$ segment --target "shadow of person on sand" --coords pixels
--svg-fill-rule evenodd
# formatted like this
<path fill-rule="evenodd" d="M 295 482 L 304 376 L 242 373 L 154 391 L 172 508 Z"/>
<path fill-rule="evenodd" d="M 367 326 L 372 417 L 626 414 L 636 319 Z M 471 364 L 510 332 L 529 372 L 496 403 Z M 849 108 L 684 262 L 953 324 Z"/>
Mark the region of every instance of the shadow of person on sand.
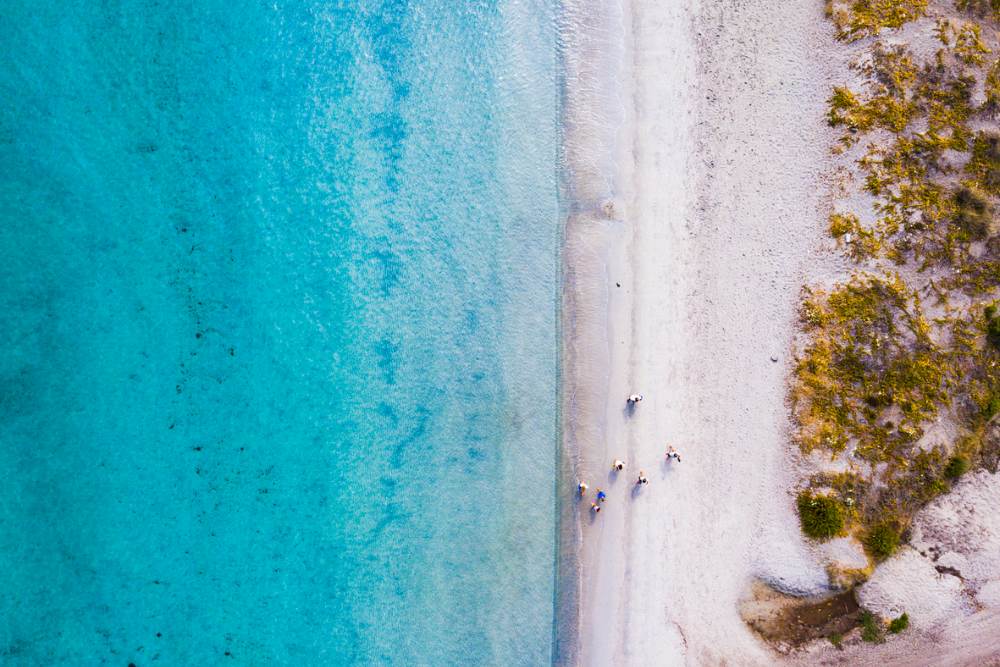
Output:
<path fill-rule="evenodd" d="M 589 505 L 587 509 L 590 516 L 590 525 L 594 524 L 598 518 L 599 512 L 594 510 L 593 505 Z"/>

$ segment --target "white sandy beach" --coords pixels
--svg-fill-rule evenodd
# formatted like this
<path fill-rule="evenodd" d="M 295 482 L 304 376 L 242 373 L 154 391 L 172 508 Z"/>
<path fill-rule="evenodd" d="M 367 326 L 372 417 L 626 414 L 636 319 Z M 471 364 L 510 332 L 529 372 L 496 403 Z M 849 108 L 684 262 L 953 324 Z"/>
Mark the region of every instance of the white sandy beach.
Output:
<path fill-rule="evenodd" d="M 799 289 L 821 262 L 825 211 L 824 175 L 832 168 L 823 116 L 833 64 L 822 43 L 830 37 L 820 3 L 720 0 L 711 2 L 638 0 L 622 3 L 607 0 L 568 10 L 568 22 L 586 20 L 588 30 L 568 31 L 566 137 L 569 200 L 573 205 L 567 228 L 564 310 L 564 440 L 579 476 L 610 495 L 599 516 L 588 513 L 590 498 L 580 504 L 579 652 L 572 660 L 586 665 L 767 664 L 776 656 L 739 619 L 738 604 L 756 576 L 799 592 L 819 592 L 827 576 L 801 538 L 789 491 L 796 476 L 787 459 L 786 377 Z M 668 441 L 681 451 L 683 463 L 666 465 L 663 455 Z M 625 397 L 634 390 L 646 396 L 634 412 L 626 410 Z M 622 457 L 629 467 L 617 477 L 609 474 L 611 460 Z M 651 482 L 637 490 L 634 481 L 641 467 Z"/>
<path fill-rule="evenodd" d="M 912 628 L 880 645 L 852 639 L 841 652 L 822 639 L 786 659 L 764 644 L 744 623 L 738 612 L 757 578 L 793 594 L 821 593 L 829 584 L 824 565 L 831 557 L 860 568 L 865 558 L 847 538 L 818 547 L 803 541 L 793 506 L 793 486 L 809 472 L 792 452 L 786 395 L 800 287 L 844 277 L 848 271 L 824 231 L 836 197 L 851 196 L 837 186 L 851 157 L 833 157 L 834 138 L 823 118 L 831 87 L 853 77 L 847 64 L 864 46 L 836 46 L 821 3 L 756 0 L 606 0 L 567 2 L 564 51 L 566 69 L 565 150 L 567 219 L 563 308 L 564 488 L 568 497 L 578 476 L 591 486 L 586 498 L 563 510 L 563 551 L 580 557 L 562 571 L 561 605 L 572 610 L 558 662 L 591 665 L 914 665 L 1000 665 L 1000 571 L 996 554 L 1000 531 L 994 511 L 999 478 L 981 470 L 916 516 L 910 545 L 880 567 L 857 593 L 863 606 L 886 618 L 908 611 Z M 598 516 L 588 510 L 598 487 L 610 496 Z M 664 462 L 667 443 L 681 450 L 682 464 Z M 646 397 L 633 411 L 624 402 L 633 391 Z M 628 468 L 617 476 L 609 470 L 613 459 L 625 459 Z M 932 35 L 932 19 L 907 29 Z M 640 468 L 650 477 L 648 487 L 634 485 Z"/>

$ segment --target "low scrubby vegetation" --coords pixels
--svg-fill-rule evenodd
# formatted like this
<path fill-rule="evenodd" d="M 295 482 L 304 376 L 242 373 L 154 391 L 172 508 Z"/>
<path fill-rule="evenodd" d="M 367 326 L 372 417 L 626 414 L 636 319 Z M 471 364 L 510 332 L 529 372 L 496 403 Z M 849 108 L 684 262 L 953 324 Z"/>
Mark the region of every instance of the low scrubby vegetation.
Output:
<path fill-rule="evenodd" d="M 884 641 L 884 627 L 882 622 L 873 614 L 866 610 L 862 612 L 860 620 L 861 632 L 861 637 L 864 641 L 874 643 L 880 643 Z"/>
<path fill-rule="evenodd" d="M 875 525 L 870 529 L 865 537 L 865 546 L 868 552 L 875 558 L 880 561 L 886 559 L 894 553 L 898 547 L 900 538 L 899 533 L 891 523 L 886 522 Z"/>
<path fill-rule="evenodd" d="M 830 292 L 810 291 L 802 305 L 802 323 L 811 337 L 797 364 L 793 400 L 799 425 L 798 442 L 806 453 L 819 448 L 836 455 L 855 442 L 854 455 L 873 463 L 887 462 L 920 437 L 923 424 L 934 417 L 946 395 L 942 352 L 929 336 L 930 327 L 922 314 L 919 297 L 897 276 L 876 276 L 860 274 Z"/>
<path fill-rule="evenodd" d="M 940 45 L 932 57 L 919 56 L 904 44 L 885 45 L 877 36 L 928 14 L 924 0 L 857 0 L 827 5 L 839 38 L 846 41 L 875 37 L 855 67 L 864 85 L 833 88 L 826 120 L 839 131 L 839 152 L 851 151 L 860 185 L 873 206 L 831 213 L 828 230 L 856 267 L 840 284 L 805 289 L 800 310 L 804 341 L 799 348 L 790 395 L 798 445 L 804 453 L 838 461 L 841 472 L 813 474 L 798 498 L 803 531 L 818 540 L 845 533 L 857 537 L 875 562 L 890 557 L 905 538 L 912 515 L 970 470 L 984 464 L 983 437 L 1000 408 L 1000 230 L 996 217 L 1000 197 L 1000 132 L 994 130 L 1000 109 L 1000 47 L 995 29 L 979 23 L 981 19 L 1000 20 L 1000 0 L 958 0 L 951 15 L 927 18 Z M 835 506 L 843 524 L 830 534 L 814 504 L 819 497 L 824 505 Z"/>
<path fill-rule="evenodd" d="M 797 503 L 803 532 L 810 537 L 823 540 L 834 537 L 843 531 L 845 521 L 844 517 L 845 513 L 843 505 L 838 499 L 832 496 L 814 495 L 808 492 L 803 492 L 798 497 Z"/>
<path fill-rule="evenodd" d="M 863 37 L 875 35 L 884 28 L 898 28 L 910 21 L 923 15 L 927 10 L 927 0 L 853 0 L 848 3 L 828 3 L 828 13 L 832 18 L 838 32 L 838 38 L 852 41 Z"/>
<path fill-rule="evenodd" d="M 944 475 L 948 478 L 953 480 L 958 478 L 966 472 L 968 471 L 970 465 L 968 459 L 961 455 L 956 455 L 950 458 L 944 470 Z"/>
<path fill-rule="evenodd" d="M 995 20 L 1000 20 L 1000 0 L 956 0 L 956 7 L 960 10 L 969 12 L 980 17 L 989 17 Z"/>
<path fill-rule="evenodd" d="M 901 633 L 909 627 L 909 616 L 904 612 L 898 617 L 892 620 L 889 625 L 889 632 L 895 634 Z"/>

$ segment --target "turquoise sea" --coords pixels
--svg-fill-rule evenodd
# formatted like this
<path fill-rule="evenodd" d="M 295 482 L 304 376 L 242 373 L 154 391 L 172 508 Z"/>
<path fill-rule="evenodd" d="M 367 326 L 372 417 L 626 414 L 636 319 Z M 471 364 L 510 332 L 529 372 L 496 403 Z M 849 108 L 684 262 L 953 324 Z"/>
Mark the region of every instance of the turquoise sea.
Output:
<path fill-rule="evenodd" d="M 0 360 L 0 665 L 542 665 L 554 658 L 559 246 L 559 87 L 556 0 L 170 0 L 9 0 L 0 23 L 0 321 L 5 342 Z"/>

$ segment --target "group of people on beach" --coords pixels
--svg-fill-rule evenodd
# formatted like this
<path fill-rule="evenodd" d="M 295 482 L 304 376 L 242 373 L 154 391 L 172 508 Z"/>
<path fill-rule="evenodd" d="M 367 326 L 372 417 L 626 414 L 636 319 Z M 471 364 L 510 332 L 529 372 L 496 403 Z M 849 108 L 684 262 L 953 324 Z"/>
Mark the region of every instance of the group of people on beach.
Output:
<path fill-rule="evenodd" d="M 607 498 L 607 494 L 599 487 L 596 491 L 596 498 L 591 504 L 591 511 L 598 514 L 601 510 L 601 505 Z M 681 459 L 679 454 L 673 446 L 668 446 L 665 456 L 668 462 L 673 461 L 680 463 Z M 627 402 L 630 406 L 634 406 L 643 400 L 642 394 L 632 394 L 627 397 Z M 643 486 L 649 483 L 648 477 L 645 474 L 644 470 L 640 469 L 636 483 L 637 486 Z M 625 461 L 615 458 L 612 463 L 612 469 L 616 472 L 622 472 L 625 467 Z M 585 481 L 580 480 L 578 483 L 578 493 L 580 497 L 584 497 L 589 488 Z"/>

